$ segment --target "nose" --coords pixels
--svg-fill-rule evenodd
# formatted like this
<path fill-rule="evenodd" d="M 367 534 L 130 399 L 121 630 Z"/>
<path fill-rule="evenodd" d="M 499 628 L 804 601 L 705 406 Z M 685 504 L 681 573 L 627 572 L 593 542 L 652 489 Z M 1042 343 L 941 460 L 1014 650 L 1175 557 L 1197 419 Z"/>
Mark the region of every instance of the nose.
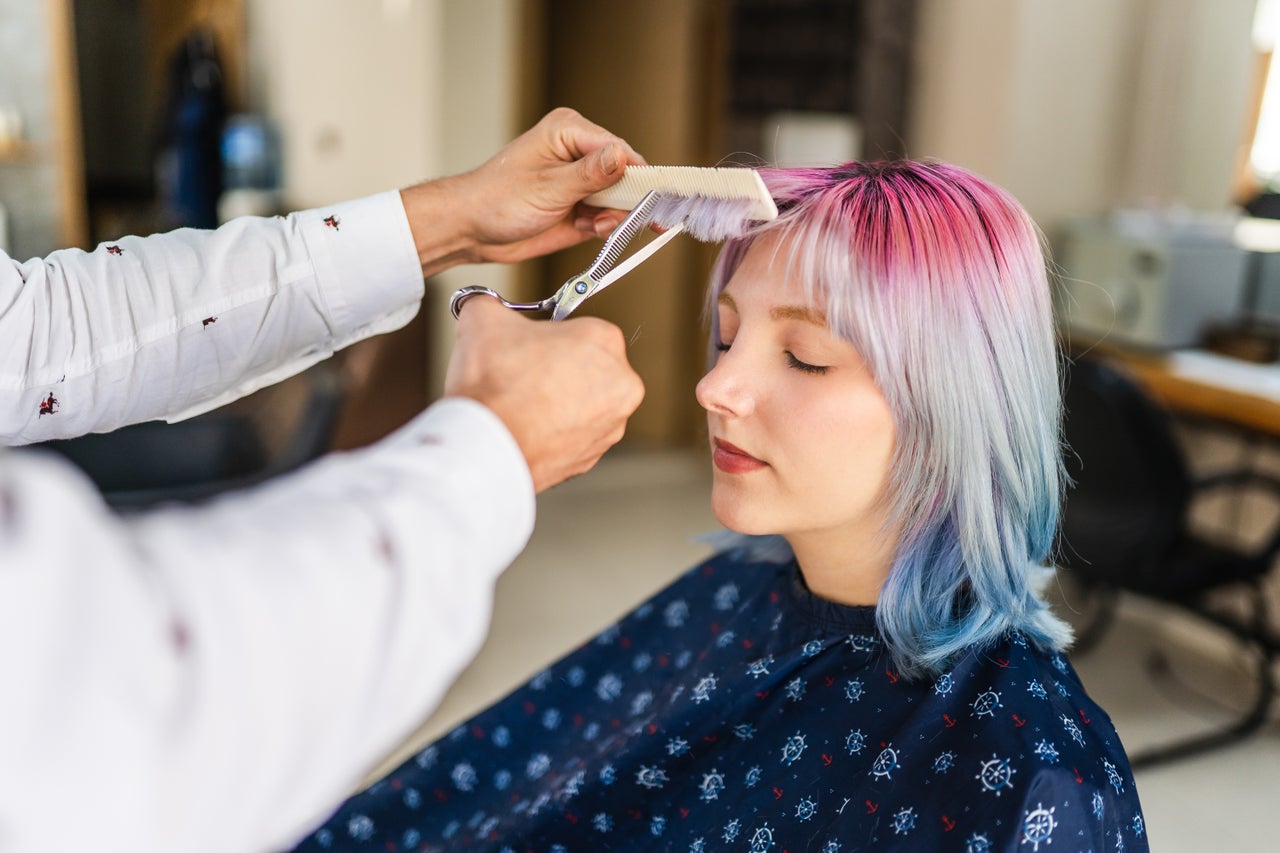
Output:
<path fill-rule="evenodd" d="M 716 362 L 696 386 L 696 398 L 700 405 L 710 413 L 724 416 L 743 417 L 751 414 L 754 408 L 754 393 L 741 359 L 735 357 L 732 349 L 721 354 Z"/>

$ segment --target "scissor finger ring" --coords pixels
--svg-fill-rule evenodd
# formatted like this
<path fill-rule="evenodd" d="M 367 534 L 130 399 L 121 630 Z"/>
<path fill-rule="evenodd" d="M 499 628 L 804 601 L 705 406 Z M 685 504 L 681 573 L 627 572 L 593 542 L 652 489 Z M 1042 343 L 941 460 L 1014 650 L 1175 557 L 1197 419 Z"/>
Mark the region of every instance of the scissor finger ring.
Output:
<path fill-rule="evenodd" d="M 469 299 L 478 295 L 486 295 L 497 299 L 501 304 L 509 309 L 520 311 L 547 311 L 552 309 L 553 305 L 552 297 L 538 302 L 524 303 L 509 302 L 498 293 L 489 287 L 474 285 L 459 289 L 452 296 L 450 300 L 450 311 L 455 319 L 459 318 L 463 304 Z"/>

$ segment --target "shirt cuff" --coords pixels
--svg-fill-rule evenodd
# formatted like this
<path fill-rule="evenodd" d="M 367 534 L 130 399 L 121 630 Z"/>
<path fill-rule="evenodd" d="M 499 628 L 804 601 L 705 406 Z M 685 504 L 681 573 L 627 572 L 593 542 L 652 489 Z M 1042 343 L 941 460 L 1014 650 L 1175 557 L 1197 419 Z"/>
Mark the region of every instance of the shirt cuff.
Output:
<path fill-rule="evenodd" d="M 328 308 L 335 348 L 340 348 L 354 341 L 401 327 L 415 314 L 425 291 L 422 270 L 398 189 L 360 199 L 296 213 L 293 217 L 312 258 L 319 284 Z"/>

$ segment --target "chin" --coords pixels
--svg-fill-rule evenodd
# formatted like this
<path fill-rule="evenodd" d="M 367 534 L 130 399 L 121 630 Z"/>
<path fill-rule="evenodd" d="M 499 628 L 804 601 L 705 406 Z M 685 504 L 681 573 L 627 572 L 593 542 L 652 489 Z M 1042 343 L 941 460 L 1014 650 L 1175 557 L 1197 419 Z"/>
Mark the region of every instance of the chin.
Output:
<path fill-rule="evenodd" d="M 733 494 L 717 485 L 712 491 L 711 508 L 716 518 L 727 530 L 746 535 L 769 535 L 778 533 L 777 525 L 773 521 L 772 515 L 763 511 L 756 502 L 746 500 L 739 494 Z"/>

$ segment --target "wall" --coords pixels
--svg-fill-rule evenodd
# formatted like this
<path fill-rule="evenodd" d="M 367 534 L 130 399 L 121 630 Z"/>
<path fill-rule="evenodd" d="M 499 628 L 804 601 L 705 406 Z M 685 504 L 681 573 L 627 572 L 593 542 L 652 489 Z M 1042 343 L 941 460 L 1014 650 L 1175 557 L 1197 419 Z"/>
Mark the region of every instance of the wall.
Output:
<path fill-rule="evenodd" d="M 0 103 L 20 111 L 31 152 L 11 162 L 0 162 L 0 202 L 8 212 L 10 254 L 21 259 L 41 255 L 66 246 L 81 245 L 86 237 L 82 195 L 82 167 L 78 154 L 79 129 L 74 90 L 74 66 L 71 62 L 69 0 L 0 0 Z"/>
<path fill-rule="evenodd" d="M 510 0 L 370 0 L 357 4 L 341 0 L 248 0 L 250 108 L 267 113 L 280 127 L 284 149 L 286 206 L 293 208 L 309 207 L 408 185 L 420 180 L 471 169 L 522 130 L 521 109 L 532 81 L 523 72 L 529 49 L 521 40 L 528 10 L 539 4 Z M 447 312 L 448 294 L 464 284 L 484 284 L 507 294 L 516 290 L 521 271 L 493 266 L 463 266 L 430 281 L 424 307 L 428 328 L 429 394 L 438 396 L 454 332 Z"/>
<path fill-rule="evenodd" d="M 537 52 L 525 38 L 531 10 L 540 4 L 518 0 L 443 0 L 441 23 L 443 42 L 438 61 L 441 111 L 438 133 L 440 148 L 439 174 L 454 174 L 472 169 L 497 151 L 537 117 L 529 117 L 525 108 L 530 100 L 542 101 L 541 68 L 528 69 L 529 61 L 537 65 Z M 516 299 L 527 297 L 520 286 L 533 276 L 534 263 L 515 268 L 504 265 L 466 265 L 449 270 L 430 281 L 427 296 L 429 361 L 433 367 L 428 390 L 433 398 L 442 392 L 445 365 L 452 350 L 454 321 L 446 306 L 453 291 L 467 285 L 483 285 Z"/>
<path fill-rule="evenodd" d="M 283 147 L 285 202 L 291 208 L 312 207 L 402 186 L 434 174 L 441 159 L 436 120 L 440 107 L 440 69 L 436 62 L 440 50 L 442 6 L 440 2 L 347 2 L 343 0 L 247 0 L 250 108 L 268 113 L 280 126 Z"/>
<path fill-rule="evenodd" d="M 1120 204 L 1180 204 L 1195 209 L 1220 210 L 1230 203 L 1232 165 L 1245 113 L 1250 81 L 1250 31 L 1254 0 L 994 0 L 962 4 L 949 0 L 922 0 L 910 154 L 954 161 L 980 172 L 1016 194 L 1046 230 L 1052 230 L 1066 215 L 1102 212 Z"/>
<path fill-rule="evenodd" d="M 600 3 L 589 0 L 554 0 L 547 60 L 551 100 L 574 107 L 591 119 L 624 137 L 653 164 L 714 165 L 726 152 L 710 148 L 721 104 L 713 97 L 718 81 L 714 68 L 723 28 L 714 4 L 681 0 L 650 0 L 644 4 Z M 628 357 L 646 384 L 646 400 L 628 424 L 627 439 L 632 444 L 666 446 L 705 442 L 705 416 L 694 399 L 694 387 L 705 366 L 701 312 L 712 251 L 690 239 L 678 238 L 619 283 L 589 302 L 582 312 L 605 317 L 619 325 L 628 339 Z M 585 269 L 600 246 L 590 243 L 552 258 L 553 284 Z"/>
<path fill-rule="evenodd" d="M 1181 165 L 1176 174 L 1178 197 L 1191 200 L 1216 201 L 1221 208 L 1230 196 L 1236 155 L 1248 110 L 1255 69 L 1251 35 L 1255 6 L 1254 0 L 1182 0 L 1192 5 L 1184 19 L 1190 36 L 1187 62 L 1182 67 L 1182 76 L 1163 80 L 1162 85 L 1182 88 L 1186 91 L 1180 129 Z"/>

